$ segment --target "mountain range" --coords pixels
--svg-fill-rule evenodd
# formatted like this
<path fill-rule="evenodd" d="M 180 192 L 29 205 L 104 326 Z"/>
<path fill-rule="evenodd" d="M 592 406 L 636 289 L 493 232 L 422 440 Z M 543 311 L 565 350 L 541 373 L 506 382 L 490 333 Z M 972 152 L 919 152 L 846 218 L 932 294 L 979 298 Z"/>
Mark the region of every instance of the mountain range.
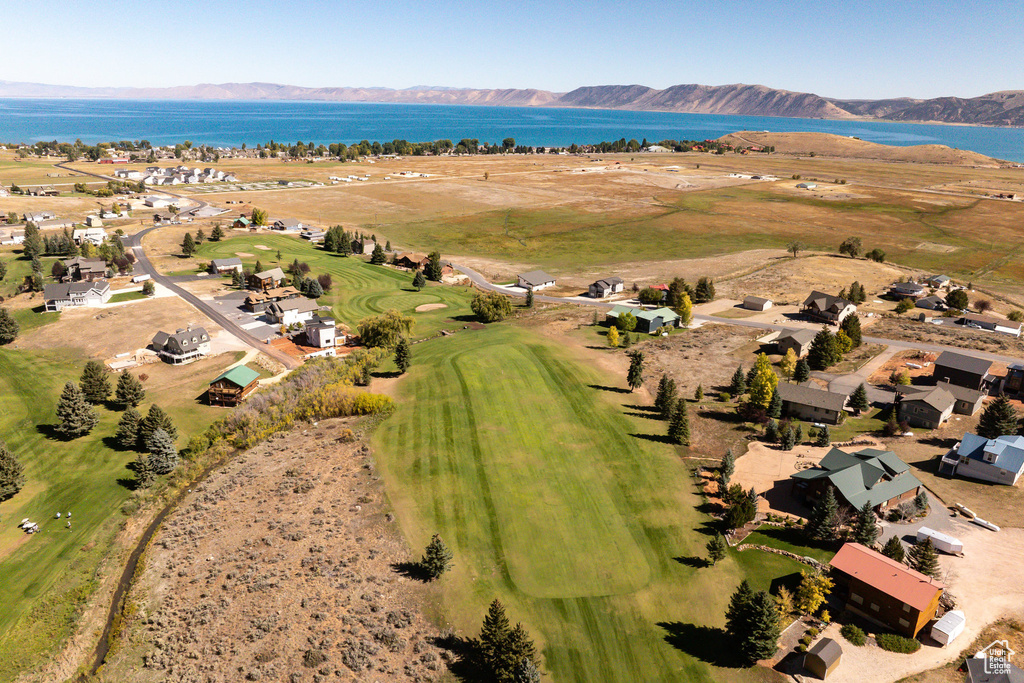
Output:
<path fill-rule="evenodd" d="M 364 87 L 332 87 L 316 88 L 268 83 L 225 83 L 161 88 L 83 87 L 0 81 L 0 97 L 220 100 L 292 100 L 542 107 L 569 107 L 647 111 L 837 119 L 869 119 L 1007 126 L 1024 126 L 1024 91 L 1003 91 L 972 98 L 944 97 L 929 99 L 899 98 L 875 100 L 838 99 L 756 85 L 739 84 L 716 86 L 688 84 L 659 89 L 638 85 L 583 86 L 565 94 L 536 89 L 483 89 L 419 86 L 403 89 Z"/>

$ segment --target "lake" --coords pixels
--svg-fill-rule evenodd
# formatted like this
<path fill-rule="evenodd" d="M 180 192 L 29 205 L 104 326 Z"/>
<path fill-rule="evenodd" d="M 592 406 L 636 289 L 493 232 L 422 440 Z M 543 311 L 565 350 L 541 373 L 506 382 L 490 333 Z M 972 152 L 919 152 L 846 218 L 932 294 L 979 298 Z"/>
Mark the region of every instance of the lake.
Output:
<path fill-rule="evenodd" d="M 195 145 L 232 146 L 263 144 L 272 139 L 281 142 L 347 143 L 401 139 L 412 141 L 471 138 L 494 143 L 511 136 L 520 144 L 535 146 L 564 146 L 616 140 L 710 139 L 741 130 L 758 130 L 832 133 L 890 145 L 942 144 L 1006 160 L 1024 162 L 1024 128 L 1005 128 L 766 117 L 551 108 L 328 102 L 26 99 L 0 99 L 0 141 L 30 143 L 43 140 L 96 142 L 146 139 L 156 146 L 189 140 Z"/>

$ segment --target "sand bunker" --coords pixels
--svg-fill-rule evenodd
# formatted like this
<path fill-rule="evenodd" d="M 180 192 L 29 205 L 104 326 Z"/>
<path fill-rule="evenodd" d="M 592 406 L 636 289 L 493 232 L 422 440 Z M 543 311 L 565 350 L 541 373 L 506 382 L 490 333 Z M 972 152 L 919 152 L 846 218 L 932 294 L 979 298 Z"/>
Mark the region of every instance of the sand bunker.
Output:
<path fill-rule="evenodd" d="M 271 247 L 265 245 L 259 244 L 253 246 L 255 247 L 255 248 L 260 250 L 269 251 L 271 250 Z"/>
<path fill-rule="evenodd" d="M 442 303 L 432 303 L 428 304 L 423 304 L 415 308 L 415 312 L 423 312 L 447 308 L 447 305 Z"/>
<path fill-rule="evenodd" d="M 254 256 L 254 254 L 245 252 L 235 252 L 237 257 L 242 258 L 250 258 Z"/>

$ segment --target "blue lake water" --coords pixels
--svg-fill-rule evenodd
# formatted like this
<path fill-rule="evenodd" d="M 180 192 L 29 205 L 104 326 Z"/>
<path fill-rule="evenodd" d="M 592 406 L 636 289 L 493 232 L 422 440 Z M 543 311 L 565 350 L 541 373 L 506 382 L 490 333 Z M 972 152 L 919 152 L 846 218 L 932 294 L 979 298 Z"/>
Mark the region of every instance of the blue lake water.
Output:
<path fill-rule="evenodd" d="M 328 143 L 403 139 L 413 141 L 471 138 L 496 143 L 509 136 L 526 145 L 562 146 L 632 138 L 654 141 L 665 139 L 709 139 L 740 130 L 799 131 L 833 133 L 890 145 L 943 144 L 1003 159 L 1024 162 L 1024 129 L 854 121 L 578 109 L 324 102 L 25 99 L 0 99 L 0 142 L 31 142 L 46 140 L 95 142 L 145 139 L 160 145 L 191 140 L 194 145 L 237 146 L 270 141 Z"/>

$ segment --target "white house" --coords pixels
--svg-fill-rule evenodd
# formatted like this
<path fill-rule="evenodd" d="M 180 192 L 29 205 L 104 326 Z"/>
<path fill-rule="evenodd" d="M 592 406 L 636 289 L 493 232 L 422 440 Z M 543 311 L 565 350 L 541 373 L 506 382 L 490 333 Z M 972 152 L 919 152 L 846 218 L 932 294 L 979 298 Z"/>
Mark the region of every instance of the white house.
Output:
<path fill-rule="evenodd" d="M 266 310 L 266 316 L 271 323 L 289 326 L 298 323 L 305 323 L 311 320 L 319 309 L 319 305 L 315 300 L 299 298 L 275 302 L 269 305 Z"/>
<path fill-rule="evenodd" d="M 532 290 L 536 290 L 550 287 L 555 285 L 555 278 L 540 270 L 536 270 L 520 274 L 517 277 L 518 286 L 524 288 Z"/>
<path fill-rule="evenodd" d="M 87 242 L 99 247 L 106 238 L 106 234 L 102 227 L 90 227 L 86 228 L 75 229 L 73 233 L 73 241 L 80 246 Z"/>
<path fill-rule="evenodd" d="M 151 208 L 164 208 L 171 205 L 171 201 L 167 198 L 151 195 L 144 198 L 144 205 Z"/>
<path fill-rule="evenodd" d="M 307 341 L 310 346 L 321 348 L 333 348 L 336 344 L 336 325 L 335 320 L 328 318 L 324 318 L 314 315 L 305 326 L 305 332 Z"/>
<path fill-rule="evenodd" d="M 1006 485 L 1016 485 L 1024 470 L 1024 436 L 1001 436 L 995 439 L 990 439 L 971 433 L 965 433 L 963 439 L 942 458 L 942 466 L 951 466 L 953 473 L 962 477 Z"/>
<path fill-rule="evenodd" d="M 210 354 L 211 349 L 210 336 L 204 327 L 190 327 L 186 329 L 179 329 L 173 334 L 159 331 L 152 340 L 152 345 L 160 357 L 172 364 L 182 364 L 192 362 Z"/>
<path fill-rule="evenodd" d="M 109 283 L 104 280 L 48 284 L 44 288 L 45 311 L 59 311 L 69 307 L 94 307 L 99 306 L 109 301 L 111 294 Z"/>
<path fill-rule="evenodd" d="M 624 287 L 624 281 L 618 276 L 601 279 L 591 284 L 588 289 L 589 295 L 594 298 L 603 298 L 619 292 L 623 291 Z"/>

